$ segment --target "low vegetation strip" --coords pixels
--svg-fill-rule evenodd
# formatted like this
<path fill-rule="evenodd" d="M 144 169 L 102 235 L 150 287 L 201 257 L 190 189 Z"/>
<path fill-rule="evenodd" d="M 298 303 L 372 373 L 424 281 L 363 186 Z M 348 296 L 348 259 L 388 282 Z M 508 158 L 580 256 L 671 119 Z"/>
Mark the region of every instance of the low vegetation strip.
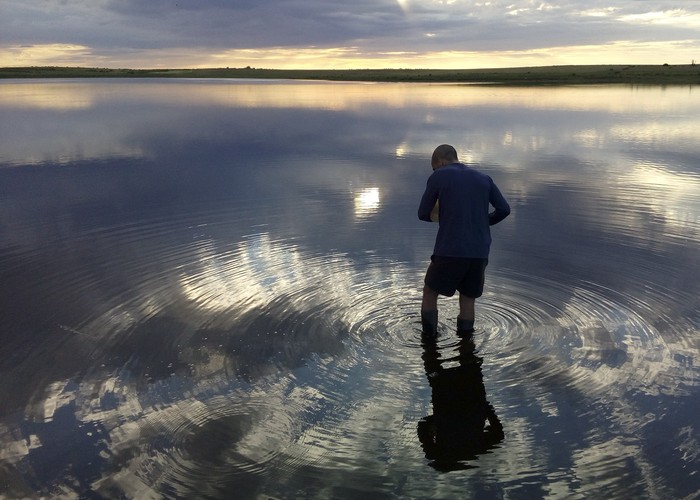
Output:
<path fill-rule="evenodd" d="M 511 68 L 450 70 L 422 69 L 399 69 L 307 70 L 283 70 L 252 68 L 169 69 L 117 69 L 74 67 L 12 67 L 0 68 L 0 78 L 221 78 L 244 79 L 290 79 L 379 82 L 425 82 L 530 85 L 595 84 L 621 83 L 630 84 L 700 84 L 700 65 L 692 64 L 684 65 L 575 65 Z"/>

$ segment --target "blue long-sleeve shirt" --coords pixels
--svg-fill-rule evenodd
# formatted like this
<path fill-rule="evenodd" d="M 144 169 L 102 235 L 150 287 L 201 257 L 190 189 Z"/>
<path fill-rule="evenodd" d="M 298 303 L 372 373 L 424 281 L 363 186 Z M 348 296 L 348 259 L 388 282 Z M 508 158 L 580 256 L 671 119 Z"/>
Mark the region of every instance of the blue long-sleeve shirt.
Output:
<path fill-rule="evenodd" d="M 510 207 L 498 188 L 489 176 L 461 163 L 455 163 L 436 169 L 429 178 L 418 209 L 418 218 L 430 222 L 430 214 L 435 204 L 439 199 L 439 228 L 436 239 L 433 255 L 451 257 L 488 258 L 491 243 L 490 226 L 499 222 L 510 214 Z M 490 204 L 495 210 L 490 212 Z"/>

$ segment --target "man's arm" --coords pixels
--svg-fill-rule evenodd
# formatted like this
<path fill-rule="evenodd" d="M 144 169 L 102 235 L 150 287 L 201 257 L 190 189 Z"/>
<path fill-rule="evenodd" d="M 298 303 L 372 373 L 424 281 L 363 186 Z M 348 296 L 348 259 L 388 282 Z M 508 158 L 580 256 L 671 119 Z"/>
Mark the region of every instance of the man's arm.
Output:
<path fill-rule="evenodd" d="M 424 221 L 431 222 L 431 213 L 438 199 L 438 191 L 435 187 L 433 182 L 431 182 L 432 176 L 428 180 L 425 191 L 422 197 L 418 210 L 418 218 Z"/>
<path fill-rule="evenodd" d="M 510 213 L 510 207 L 495 183 L 493 182 L 489 199 L 490 203 L 494 208 L 495 210 L 489 214 L 489 225 L 494 225 L 506 218 Z"/>

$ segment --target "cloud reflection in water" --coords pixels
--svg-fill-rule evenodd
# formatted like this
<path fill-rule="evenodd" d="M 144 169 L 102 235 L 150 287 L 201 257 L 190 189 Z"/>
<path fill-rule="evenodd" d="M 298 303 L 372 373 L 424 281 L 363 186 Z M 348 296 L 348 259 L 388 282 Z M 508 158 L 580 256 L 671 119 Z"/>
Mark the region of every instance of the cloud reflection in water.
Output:
<path fill-rule="evenodd" d="M 0 174 L 0 297 L 10 313 L 0 319 L 1 366 L 0 397 L 1 478 L 9 496 L 60 494 L 222 496 L 234 489 L 244 496 L 355 494 L 363 487 L 370 493 L 429 497 L 494 491 L 555 492 L 560 495 L 693 493 L 700 485 L 685 473 L 697 463 L 696 413 L 698 332 L 699 151 L 691 133 L 700 107 L 688 90 L 607 88 L 518 89 L 423 85 L 120 81 L 41 85 L 36 103 L 1 100 L 4 126 Z M 431 412 L 417 318 L 419 289 L 436 228 L 416 221 L 415 209 L 429 171 L 428 152 L 445 140 L 456 143 L 464 160 L 477 161 L 496 179 L 515 209 L 507 224 L 494 230 L 495 242 L 474 347 L 483 361 L 483 385 L 506 433 L 500 447 L 469 462 L 478 474 L 432 476 L 415 432 L 418 421 Z M 448 348 L 457 306 L 445 300 L 438 349 Z M 45 104 L 80 94 L 83 105 L 59 108 Z M 3 83 L 4 96 L 19 92 L 11 83 Z"/>

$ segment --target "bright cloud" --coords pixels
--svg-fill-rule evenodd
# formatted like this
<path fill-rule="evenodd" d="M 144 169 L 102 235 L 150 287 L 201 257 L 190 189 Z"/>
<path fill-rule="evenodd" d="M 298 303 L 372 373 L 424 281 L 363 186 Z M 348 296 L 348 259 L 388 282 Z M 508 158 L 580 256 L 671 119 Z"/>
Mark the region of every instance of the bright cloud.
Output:
<path fill-rule="evenodd" d="M 0 54 L 0 65 L 11 66 L 20 64 L 24 61 L 28 65 L 54 65 L 69 64 L 73 61 L 88 59 L 92 56 L 89 47 L 80 45 L 55 43 L 53 44 L 48 44 L 6 47 Z"/>
<path fill-rule="evenodd" d="M 637 14 L 624 15 L 620 19 L 625 22 L 652 25 L 661 25 L 682 27 L 695 28 L 700 28 L 700 13 L 696 12 L 689 12 L 684 9 L 675 9 L 667 11 L 662 11 L 648 12 Z"/>

